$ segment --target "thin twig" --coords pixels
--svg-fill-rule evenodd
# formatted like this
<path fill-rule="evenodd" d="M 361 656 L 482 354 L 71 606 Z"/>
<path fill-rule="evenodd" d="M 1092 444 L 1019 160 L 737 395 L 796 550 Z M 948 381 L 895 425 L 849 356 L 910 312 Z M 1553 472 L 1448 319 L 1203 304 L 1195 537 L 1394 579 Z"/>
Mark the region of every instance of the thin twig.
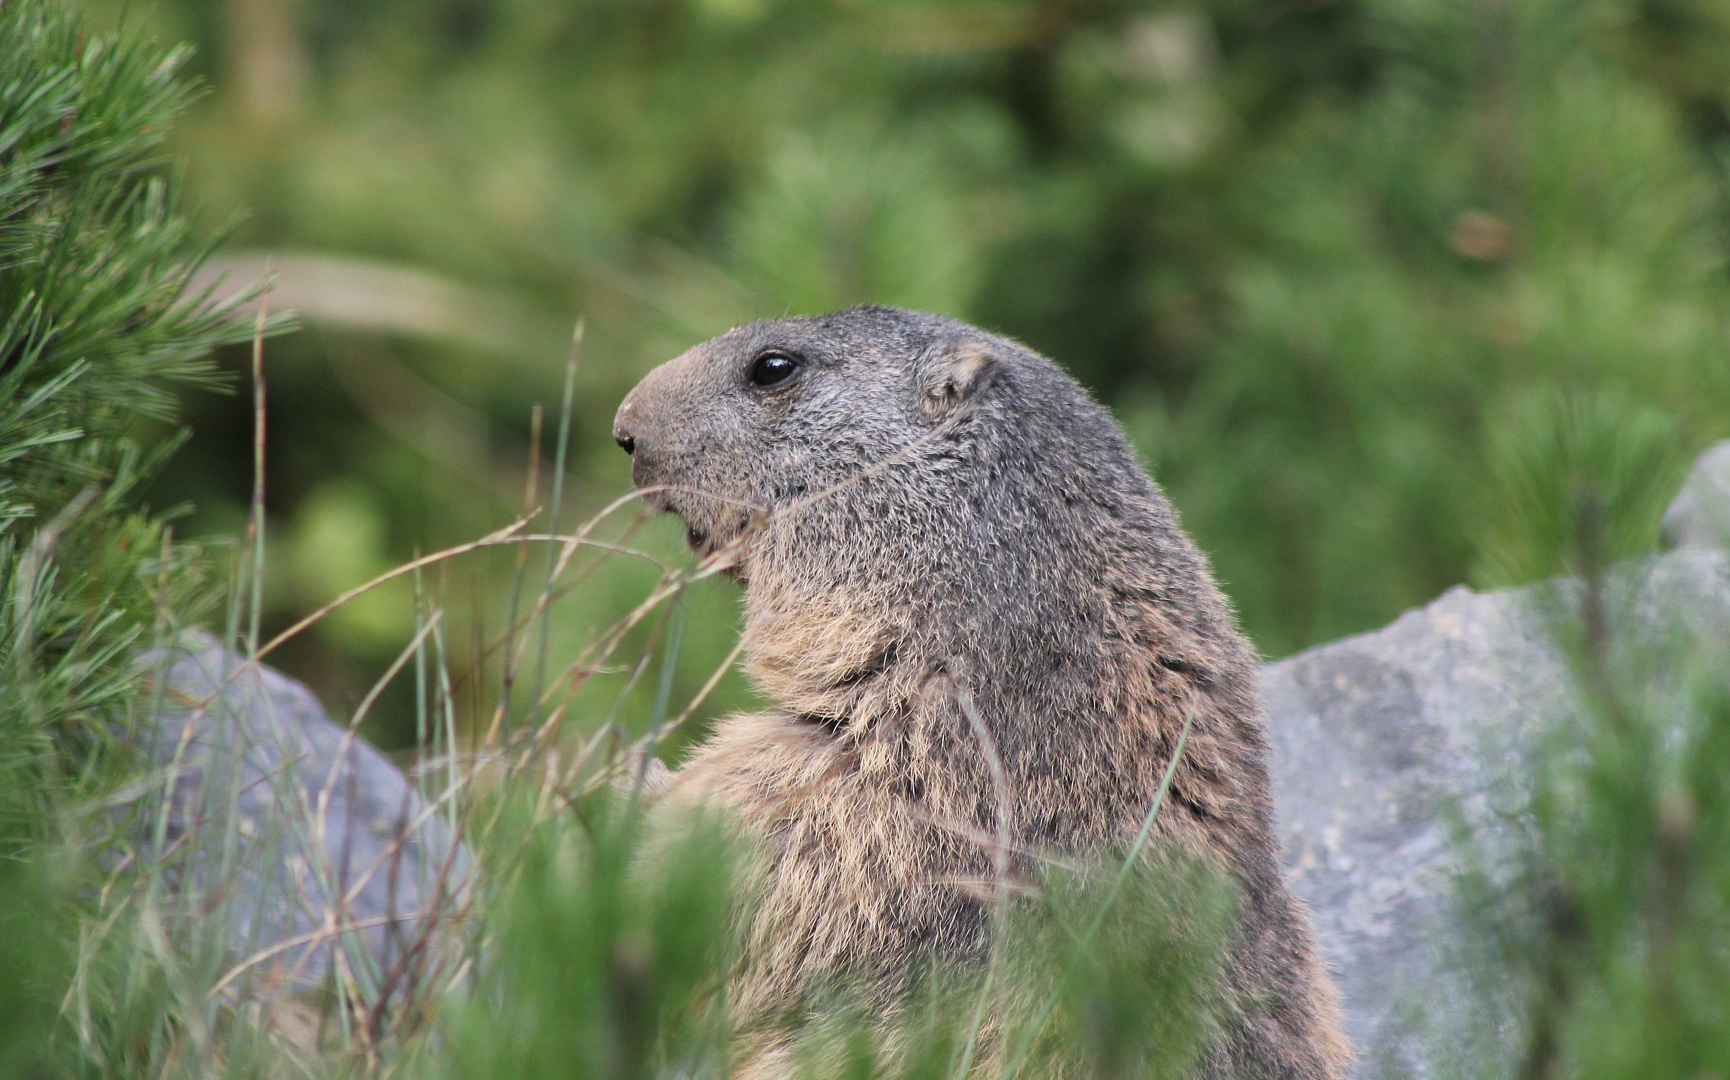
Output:
<path fill-rule="evenodd" d="M 527 567 L 528 549 L 524 546 L 517 549 L 515 566 L 513 571 L 506 627 L 507 637 L 501 695 L 493 726 L 488 732 L 486 740 L 491 741 L 501 726 L 508 728 L 514 688 L 522 651 L 515 647 L 517 619 Z M 543 421 L 543 410 L 537 402 L 531 409 L 530 439 L 523 505 L 525 515 L 532 518 L 540 512 L 537 503 Z"/>
<path fill-rule="evenodd" d="M 520 518 L 508 525 L 479 539 L 454 546 L 410 561 L 383 573 L 364 583 L 343 592 L 334 599 L 279 633 L 255 651 L 251 659 L 257 661 L 309 627 L 358 597 L 392 580 L 414 572 L 421 568 L 480 549 L 515 542 L 519 539 L 514 535 L 532 519 L 531 515 Z"/>
<path fill-rule="evenodd" d="M 268 285 L 260 297 L 252 348 L 252 370 L 254 425 L 253 441 L 254 463 L 250 513 L 247 532 L 248 546 L 251 550 L 251 610 L 249 614 L 248 650 L 255 653 L 260 640 L 263 603 L 265 532 L 266 391 L 263 370 L 263 346 L 270 290 Z M 268 259 L 265 274 L 270 275 Z"/>
<path fill-rule="evenodd" d="M 561 405 L 551 493 L 548 512 L 548 532 L 557 532 L 559 527 L 574 405 L 574 387 L 586 329 L 586 320 L 578 319 L 567 359 Z M 550 639 L 550 623 L 545 605 L 536 605 L 540 617 L 539 654 L 537 660 L 535 681 L 531 697 L 533 713 L 530 723 L 537 723 L 540 717 Z M 547 560 L 547 575 L 544 595 L 553 594 L 559 562 L 557 553 L 549 549 Z"/>
<path fill-rule="evenodd" d="M 1014 834 L 1012 794 L 1007 774 L 994 739 L 978 710 L 970 693 L 950 679 L 951 693 L 967 719 L 979 744 L 995 790 L 997 805 L 997 832 L 993 853 L 993 893 L 991 903 L 991 937 L 986 975 L 978 995 L 961 1056 L 951 1073 L 952 1078 L 965 1078 L 971 1069 L 989 998 L 993 992 L 1002 957 L 1011 846 Z"/>

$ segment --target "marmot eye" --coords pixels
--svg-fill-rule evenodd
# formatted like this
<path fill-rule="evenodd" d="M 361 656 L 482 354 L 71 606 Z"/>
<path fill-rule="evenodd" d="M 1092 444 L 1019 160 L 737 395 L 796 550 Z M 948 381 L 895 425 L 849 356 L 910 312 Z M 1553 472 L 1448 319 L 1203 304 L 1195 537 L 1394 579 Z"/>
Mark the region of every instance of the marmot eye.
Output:
<path fill-rule="evenodd" d="M 789 356 L 779 353 L 768 353 L 758 358 L 751 367 L 748 377 L 751 383 L 760 387 L 772 386 L 784 381 L 794 374 L 799 364 Z"/>

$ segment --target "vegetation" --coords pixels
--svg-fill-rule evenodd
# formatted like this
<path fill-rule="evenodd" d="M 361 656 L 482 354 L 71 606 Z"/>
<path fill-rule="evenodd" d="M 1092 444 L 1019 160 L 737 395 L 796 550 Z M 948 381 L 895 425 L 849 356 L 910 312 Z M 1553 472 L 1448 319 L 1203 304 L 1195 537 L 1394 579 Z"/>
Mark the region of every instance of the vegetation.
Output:
<path fill-rule="evenodd" d="M 110 1055 L 149 1031 L 128 1028 L 118 1007 L 92 1020 L 67 1015 L 72 975 L 88 969 L 78 947 L 87 930 L 65 910 L 91 879 L 84 868 L 113 831 L 102 804 L 126 771 L 125 735 L 140 703 L 133 653 L 177 615 L 197 616 L 209 590 L 194 548 L 174 543 L 162 521 L 136 510 L 138 489 L 174 443 L 143 446 L 128 436 L 136 418 L 172 415 L 172 385 L 215 381 L 211 349 L 247 336 L 232 314 L 186 287 L 208 246 L 173 209 L 176 185 L 161 175 L 166 128 L 190 97 L 176 70 L 186 55 L 143 45 L 134 35 L 86 36 L 71 13 L 52 4 L 0 5 L 0 339 L 0 672 L 0 928 L 8 974 L 0 1063 L 26 1073 L 60 1059 L 43 1035 L 63 1022 Z M 103 1073 L 93 1060 L 69 1070 Z"/>
<path fill-rule="evenodd" d="M 1463 578 L 1495 585 L 1573 573 L 1552 595 L 1558 640 L 1578 659 L 1582 707 L 1522 778 L 1533 800 L 1502 838 L 1462 837 L 1475 869 L 1462 889 L 1482 947 L 1468 970 L 1460 1075 L 1698 1077 L 1730 1072 L 1724 970 L 1726 661 L 1712 636 L 1661 632 L 1619 604 L 1617 561 L 1647 550 L 1679 464 L 1730 418 L 1723 319 L 1730 22 L 1702 0 L 1640 5 L 1559 0 L 1020 4 L 708 0 L 380 3 L 163 0 L 152 33 L 200 42 L 200 58 L 150 45 L 137 13 L 91 4 L 92 33 L 62 0 L 0 0 L 0 963 L 0 1071 L 23 1076 L 717 1076 L 739 1044 L 724 1020 L 730 915 L 749 898 L 750 868 L 716 823 L 647 818 L 610 776 L 633 749 L 673 755 L 711 713 L 750 699 L 732 668 L 732 593 L 631 502 L 607 425 L 620 393 L 652 363 L 737 320 L 872 299 L 948 311 L 1018 335 L 1067 364 L 1120 413 L 1271 654 L 1374 625 Z M 192 888 L 138 836 L 151 783 L 126 738 L 160 690 L 132 661 L 140 648 L 213 616 L 239 648 L 290 666 L 412 764 L 423 790 L 459 821 L 489 870 L 448 945 L 469 967 L 380 1008 L 357 975 L 296 995 L 237 961 L 224 934 L 231 897 Z M 812 1077 L 1182 1076 L 1219 1017 L 1213 979 L 1231 891 L 1206 871 L 1123 850 L 1049 871 L 1026 898 L 998 888 L 993 953 L 984 972 L 933 972 L 926 996 L 890 1018 L 837 1008 L 793 1031 Z M 207 293 L 201 263 L 249 281 L 275 250 L 279 304 L 300 306 L 310 329 L 263 344 L 275 324 Z M 250 378 L 254 395 L 176 394 L 226 369 Z M 327 609 L 334 597 L 426 551 L 406 570 Z M 244 538 L 212 552 L 176 540 L 167 521 L 185 535 Z M 177 404 L 200 429 L 172 459 Z M 239 207 L 225 263 L 205 259 Z M 197 227 L 180 208 L 183 186 L 205 201 Z M 192 107 L 187 66 L 215 89 Z M 567 362 L 568 326 L 582 313 L 586 336 Z"/>

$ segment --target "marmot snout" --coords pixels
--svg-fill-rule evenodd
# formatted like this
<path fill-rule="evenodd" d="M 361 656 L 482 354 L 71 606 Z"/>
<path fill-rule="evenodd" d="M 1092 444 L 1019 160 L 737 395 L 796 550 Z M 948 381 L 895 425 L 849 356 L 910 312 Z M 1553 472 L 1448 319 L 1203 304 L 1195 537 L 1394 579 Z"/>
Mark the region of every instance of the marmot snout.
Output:
<path fill-rule="evenodd" d="M 725 552 L 746 585 L 746 667 L 777 711 L 725 719 L 673 780 L 673 788 L 728 807 L 760 839 L 769 872 L 732 997 L 745 1020 L 802 1009 L 833 979 L 863 980 L 891 998 L 929 958 L 976 959 L 987 937 L 984 901 L 959 883 L 990 875 L 989 853 L 932 823 L 957 820 L 990 835 L 1002 791 L 958 702 L 965 694 L 1000 757 L 1019 844 L 1082 854 L 1126 839 L 1141 823 L 1187 718 L 1191 735 L 1155 829 L 1158 840 L 1230 868 L 1243 902 L 1226 974 L 1233 996 L 1250 1004 L 1206 1065 L 1210 1074 L 1317 1080 L 1342 1076 L 1345 1056 L 1327 980 L 1315 961 L 1306 921 L 1280 876 L 1267 775 L 1265 726 L 1253 654 L 1205 565 L 1111 417 L 1053 363 L 1015 343 L 938 316 L 868 306 L 822 317 L 760 321 L 702 344 L 651 373 L 621 404 L 613 435 L 633 456 L 633 480 L 686 522 L 699 549 Z M 935 678 L 955 692 L 929 693 Z"/>

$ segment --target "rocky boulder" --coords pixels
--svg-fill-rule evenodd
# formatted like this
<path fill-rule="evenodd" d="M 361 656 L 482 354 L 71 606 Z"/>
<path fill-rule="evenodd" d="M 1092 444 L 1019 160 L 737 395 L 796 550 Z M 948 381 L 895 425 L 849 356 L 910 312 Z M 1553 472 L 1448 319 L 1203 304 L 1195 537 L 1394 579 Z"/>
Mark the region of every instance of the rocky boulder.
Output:
<path fill-rule="evenodd" d="M 1457 920 L 1452 899 L 1456 866 L 1451 821 L 1493 836 L 1495 815 L 1518 811 L 1518 791 L 1509 783 L 1532 751 L 1541 726 L 1573 707 L 1573 680 L 1551 634 L 1551 600 L 1566 582 L 1477 594 L 1461 586 L 1382 629 L 1307 650 L 1263 668 L 1274 748 L 1273 771 L 1288 873 L 1296 891 L 1306 899 L 1343 999 L 1349 1033 L 1360 1052 L 1354 1077 L 1433 1076 L 1426 1022 L 1449 1007 L 1445 958 Z M 1730 442 L 1706 451 L 1664 518 L 1665 533 L 1677 549 L 1623 566 L 1612 581 L 1620 606 L 1657 625 L 1681 618 L 1706 640 L 1730 640 L 1730 561 L 1721 545 L 1730 532 Z"/>
<path fill-rule="evenodd" d="M 474 863 L 443 807 L 435 806 L 378 749 L 331 720 L 307 687 L 264 665 L 252 665 L 208 635 L 196 633 L 140 657 L 161 703 L 142 726 L 138 742 L 152 768 L 129 808 L 142 860 L 159 867 L 202 945 L 216 944 L 232 964 L 249 959 L 248 976 L 282 980 L 305 990 L 342 978 L 346 992 L 368 1003 L 399 995 L 436 970 L 467 893 Z"/>

